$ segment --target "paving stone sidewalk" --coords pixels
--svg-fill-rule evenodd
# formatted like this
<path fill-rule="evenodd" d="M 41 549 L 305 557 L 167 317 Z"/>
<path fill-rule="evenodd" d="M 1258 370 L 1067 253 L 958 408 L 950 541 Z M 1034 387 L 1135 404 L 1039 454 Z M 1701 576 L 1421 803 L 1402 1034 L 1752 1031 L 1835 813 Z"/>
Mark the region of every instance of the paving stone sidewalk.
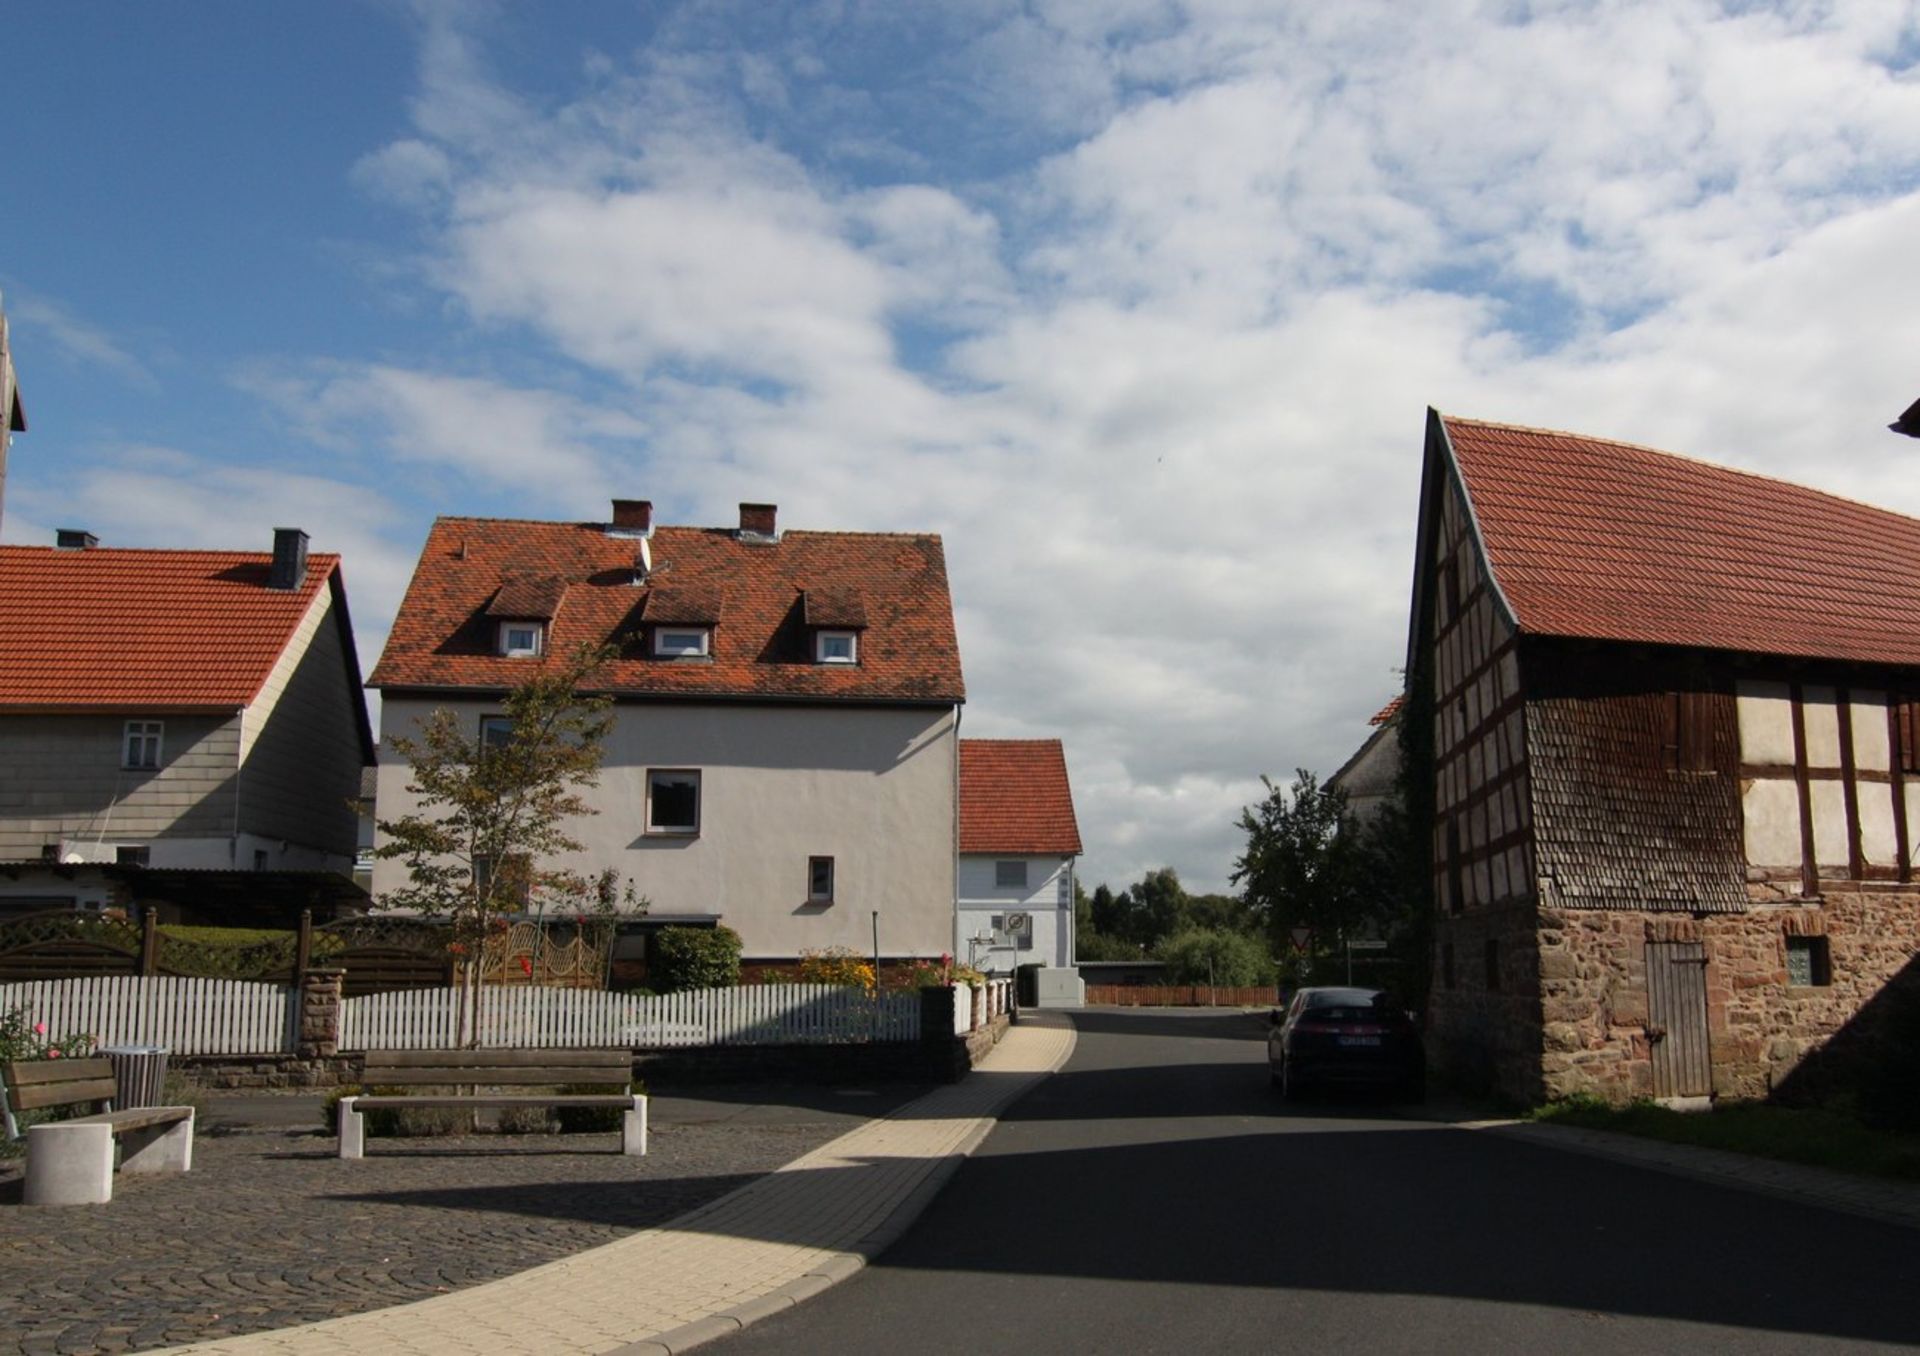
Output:
<path fill-rule="evenodd" d="M 749 1185 L 672 1222 L 481 1286 L 395 1308 L 182 1349 L 226 1356 L 325 1356 L 372 1351 L 415 1354 L 484 1353 L 488 1356 L 552 1356 L 556 1353 L 619 1353 L 623 1356 L 665 1356 L 733 1331 L 852 1275 L 903 1230 L 992 1126 L 997 1111 L 1067 1060 L 1075 1040 L 1067 1020 L 1049 1015 L 1017 1025 L 965 1082 L 935 1090 L 883 1119 L 869 1122 Z"/>
<path fill-rule="evenodd" d="M 0 1181 L 0 1354 L 28 1356 L 125 1352 L 310 1322 L 456 1291 L 627 1237 L 729 1193 L 910 1097 L 917 1089 L 875 1089 L 862 1096 L 768 1089 L 769 1104 L 662 1098 L 646 1158 L 623 1157 L 615 1135 L 374 1141 L 368 1159 L 345 1163 L 319 1125 L 318 1099 L 279 1098 L 255 1115 L 274 1129 L 197 1136 L 194 1171 L 183 1175 L 116 1179 L 114 1200 L 106 1207 L 34 1208 L 21 1205 L 19 1179 Z"/>

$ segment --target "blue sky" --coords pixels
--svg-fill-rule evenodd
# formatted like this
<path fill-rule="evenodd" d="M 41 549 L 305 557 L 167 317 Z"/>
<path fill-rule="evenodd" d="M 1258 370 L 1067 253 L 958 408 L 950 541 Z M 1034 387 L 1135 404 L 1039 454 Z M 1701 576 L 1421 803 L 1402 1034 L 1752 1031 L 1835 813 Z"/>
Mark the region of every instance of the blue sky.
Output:
<path fill-rule="evenodd" d="M 1912 241 L 1920 237 L 1920 8 L 1914 3 L 1433 3 L 1409 26 L 1402 5 L 1140 0 L 933 3 L 199 3 L 189 6 L 51 3 L 11 11 L 0 279 L 32 431 L 16 441 L 0 539 L 45 543 L 56 526 L 87 526 L 110 544 L 255 547 L 285 523 L 344 553 L 365 664 L 371 665 L 435 512 L 598 519 L 611 496 L 652 497 L 666 522 L 730 523 L 738 500 L 778 501 L 785 527 L 940 531 L 946 538 L 970 693 L 966 734 L 1065 738 L 1094 882 L 1170 863 L 1196 888 L 1222 886 L 1259 776 L 1337 767 L 1398 680 L 1424 408 L 1644 441 L 1920 513 L 1915 445 L 1883 429 L 1920 391 Z"/>

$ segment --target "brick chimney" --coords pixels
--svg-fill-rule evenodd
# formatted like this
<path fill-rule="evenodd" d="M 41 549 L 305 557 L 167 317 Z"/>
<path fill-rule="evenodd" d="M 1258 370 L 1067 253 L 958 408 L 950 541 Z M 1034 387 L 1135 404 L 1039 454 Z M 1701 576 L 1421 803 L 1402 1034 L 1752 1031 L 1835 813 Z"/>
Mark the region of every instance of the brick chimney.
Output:
<path fill-rule="evenodd" d="M 777 506 L 772 504 L 740 503 L 739 508 L 739 535 L 744 538 L 749 537 L 761 538 L 769 541 L 777 539 L 778 535 L 776 524 Z"/>
<path fill-rule="evenodd" d="M 56 547 L 65 550 L 89 550 L 98 547 L 98 538 L 90 532 L 79 529 L 64 528 L 56 530 Z"/>
<path fill-rule="evenodd" d="M 648 500 L 622 499 L 612 499 L 612 518 L 610 526 L 612 532 L 622 535 L 651 536 L 653 503 Z"/>
<path fill-rule="evenodd" d="M 296 590 L 304 583 L 307 571 L 308 536 L 303 530 L 295 528 L 275 528 L 273 554 L 268 583 L 268 587 L 280 590 Z"/>

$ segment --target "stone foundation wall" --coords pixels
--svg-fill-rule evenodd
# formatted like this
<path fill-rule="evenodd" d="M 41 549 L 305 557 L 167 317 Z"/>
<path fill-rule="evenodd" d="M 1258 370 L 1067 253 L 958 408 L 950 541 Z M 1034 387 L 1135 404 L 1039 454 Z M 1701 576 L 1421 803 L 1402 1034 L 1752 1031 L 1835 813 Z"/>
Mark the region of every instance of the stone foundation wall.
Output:
<path fill-rule="evenodd" d="M 1850 890 L 1828 889 L 1823 901 L 1756 902 L 1746 913 L 1693 915 L 1626 911 L 1542 910 L 1539 936 L 1543 1023 L 1540 1061 L 1545 1094 L 1551 1098 L 1588 1091 L 1617 1104 L 1653 1093 L 1645 952 L 1648 941 L 1700 941 L 1705 947 L 1709 1043 L 1715 1096 L 1731 1100 L 1769 1097 L 1811 1055 L 1845 1030 L 1920 953 L 1920 888 L 1855 884 Z M 1787 937 L 1826 937 L 1831 982 L 1797 987 L 1787 981 Z"/>
<path fill-rule="evenodd" d="M 1468 1092 L 1491 1095 L 1510 1104 L 1531 1105 L 1541 1101 L 1541 1051 L 1540 954 L 1536 946 L 1531 904 L 1489 909 L 1473 909 L 1440 918 L 1435 929 L 1434 979 L 1429 997 L 1426 1042 L 1430 1067 L 1440 1079 Z M 1451 951 L 1452 983 L 1447 976 L 1449 947 Z"/>

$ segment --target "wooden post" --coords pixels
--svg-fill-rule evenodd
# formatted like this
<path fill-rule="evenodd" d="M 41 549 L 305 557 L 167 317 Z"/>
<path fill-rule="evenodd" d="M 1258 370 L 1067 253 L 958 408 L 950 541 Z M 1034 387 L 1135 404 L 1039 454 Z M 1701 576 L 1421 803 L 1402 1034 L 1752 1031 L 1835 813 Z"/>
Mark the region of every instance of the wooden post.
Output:
<path fill-rule="evenodd" d="M 143 909 L 143 929 L 139 973 L 144 976 L 152 976 L 158 973 L 158 950 L 157 913 L 155 907 L 150 904 Z"/>
<path fill-rule="evenodd" d="M 301 978 L 310 967 L 312 948 L 312 909 L 308 908 L 302 910 L 299 921 L 295 954 L 291 979 L 293 985 L 298 986 L 301 982 Z"/>

